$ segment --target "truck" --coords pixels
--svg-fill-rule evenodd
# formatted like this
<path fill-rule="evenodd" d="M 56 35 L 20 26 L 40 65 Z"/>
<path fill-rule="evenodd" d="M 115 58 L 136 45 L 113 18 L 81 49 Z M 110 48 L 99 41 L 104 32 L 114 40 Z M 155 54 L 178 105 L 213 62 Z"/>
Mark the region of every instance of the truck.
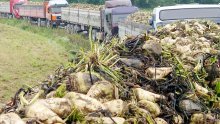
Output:
<path fill-rule="evenodd" d="M 10 9 L 10 3 L 8 2 L 0 2 L 0 16 L 3 17 L 7 17 L 11 18 L 12 17 Z"/>
<path fill-rule="evenodd" d="M 152 13 L 152 17 L 149 21 L 149 25 L 144 25 L 139 23 L 131 22 L 132 21 L 119 22 L 119 37 L 122 37 L 126 35 L 137 35 L 142 33 L 146 33 L 151 30 L 155 31 L 159 28 L 157 27 L 163 26 L 167 24 L 171 23 L 175 21 L 186 20 L 190 20 L 201 19 L 214 21 L 215 23 L 220 24 L 220 5 L 216 4 L 185 4 L 181 5 L 167 6 L 162 7 L 158 7 L 154 8 Z"/>
<path fill-rule="evenodd" d="M 118 22 L 125 20 L 128 15 L 138 10 L 138 8 L 133 6 L 132 5 L 130 0 L 116 0 L 112 1 L 106 1 L 105 6 L 106 7 L 101 8 L 98 10 L 93 10 L 76 8 L 68 7 L 61 8 L 61 19 L 65 22 L 66 26 L 66 30 L 71 33 L 73 33 L 85 31 L 89 32 L 90 28 L 92 31 L 92 39 L 94 40 L 98 40 L 96 39 L 102 40 L 107 39 L 111 37 L 118 36 Z"/>
<path fill-rule="evenodd" d="M 15 5 L 14 9 L 15 8 L 18 12 L 18 16 L 16 17 L 20 18 L 20 17 L 30 20 L 28 21 L 36 22 L 38 26 L 42 26 L 40 25 L 44 24 L 49 27 L 52 25 L 53 26 L 58 26 L 61 22 L 61 7 L 65 7 L 68 6 L 68 2 L 65 0 L 52 0 L 48 1 L 44 1 L 43 3 L 39 4 L 30 4 L 30 3 L 19 5 Z"/>
<path fill-rule="evenodd" d="M 35 2 L 37 3 L 26 1 L 28 0 L 10 0 L 10 2 L 5 2 L 0 4 L 0 12 L 2 16 L 9 17 L 13 17 L 19 19 L 21 18 L 26 19 L 31 22 L 37 23 L 38 26 L 40 26 L 44 24 L 48 26 L 48 27 L 52 25 L 55 26 L 59 25 L 59 24 L 61 21 L 61 7 L 65 7 L 68 6 L 68 2 L 65 0 L 52 0 L 41 2 Z"/>

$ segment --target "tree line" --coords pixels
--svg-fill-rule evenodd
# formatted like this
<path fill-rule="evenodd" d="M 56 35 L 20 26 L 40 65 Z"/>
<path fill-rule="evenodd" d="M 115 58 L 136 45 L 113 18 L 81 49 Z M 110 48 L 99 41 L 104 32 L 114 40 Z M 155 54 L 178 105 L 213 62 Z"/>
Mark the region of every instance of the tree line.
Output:
<path fill-rule="evenodd" d="M 157 6 L 173 5 L 178 4 L 185 4 L 192 3 L 209 4 L 216 4 L 220 3 L 220 0 L 132 0 L 133 5 L 143 8 L 153 8 Z M 104 4 L 104 1 L 106 0 L 67 0 L 71 3 L 81 3 L 98 4 Z"/>
<path fill-rule="evenodd" d="M 186 4 L 193 3 L 208 4 L 216 4 L 220 3 L 220 0 L 132 0 L 133 4 L 139 7 L 146 8 L 152 8 L 158 6 L 172 5 L 179 4 Z"/>

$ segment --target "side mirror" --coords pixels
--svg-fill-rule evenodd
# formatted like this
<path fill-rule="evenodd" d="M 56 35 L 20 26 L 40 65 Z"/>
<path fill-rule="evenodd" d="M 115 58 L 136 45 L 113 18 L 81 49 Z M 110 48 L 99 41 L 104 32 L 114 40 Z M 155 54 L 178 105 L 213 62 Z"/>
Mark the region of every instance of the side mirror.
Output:
<path fill-rule="evenodd" d="M 149 19 L 149 23 L 152 27 L 153 23 L 153 19 L 151 19 L 153 18 Z"/>

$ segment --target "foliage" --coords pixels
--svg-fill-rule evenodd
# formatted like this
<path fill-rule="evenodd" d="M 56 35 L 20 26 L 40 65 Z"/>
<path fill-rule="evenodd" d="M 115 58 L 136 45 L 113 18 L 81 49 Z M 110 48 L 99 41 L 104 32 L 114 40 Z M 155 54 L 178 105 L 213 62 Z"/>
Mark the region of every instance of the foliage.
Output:
<path fill-rule="evenodd" d="M 215 89 L 218 95 L 219 93 L 220 95 L 220 82 L 217 82 Z"/>
<path fill-rule="evenodd" d="M 179 4 L 184 4 L 195 3 L 208 4 L 212 4 L 210 3 L 214 4 L 215 2 L 215 4 L 220 2 L 220 0 L 132 0 L 133 4 L 139 7 L 146 8 L 152 8 L 158 6 L 172 5 Z"/>
<path fill-rule="evenodd" d="M 137 6 L 141 8 L 153 8 L 159 6 L 173 5 L 178 4 L 187 4 L 192 3 L 209 4 L 216 4 L 220 3 L 220 0 L 131 0 L 133 4 L 133 5 Z M 104 4 L 105 0 L 66 0 L 70 3 L 81 3 L 98 4 Z M 44 0 L 32 0 L 31 1 L 41 2 Z M 0 0 L 1 1 L 8 1 L 6 0 Z"/>
<path fill-rule="evenodd" d="M 55 96 L 61 98 L 65 96 L 66 94 L 66 84 L 64 83 L 60 85 L 56 91 Z"/>
<path fill-rule="evenodd" d="M 75 69 L 76 72 L 87 72 L 85 71 L 93 72 L 98 73 L 96 72 L 101 72 L 108 75 L 108 78 L 110 78 L 115 81 L 118 82 L 121 80 L 121 76 L 118 71 L 112 68 L 119 60 L 118 55 L 113 52 L 112 49 L 115 45 L 114 42 L 107 44 L 103 44 L 105 43 L 99 44 L 98 42 L 94 42 L 91 37 L 91 27 L 90 29 L 89 37 L 90 45 L 90 49 L 86 51 L 83 49 L 79 50 L 77 54 L 77 59 L 75 60 L 74 61 L 71 66 Z"/>
<path fill-rule="evenodd" d="M 83 123 L 85 118 L 82 112 L 78 109 L 74 107 L 72 111 L 69 116 L 65 119 L 67 123 L 78 122 L 79 123 Z"/>
<path fill-rule="evenodd" d="M 5 24 L 16 27 L 25 31 L 27 31 L 31 33 L 36 34 L 49 39 L 50 40 L 57 43 L 69 51 L 72 50 L 78 51 L 76 50 L 80 48 L 77 46 L 80 46 L 86 49 L 88 49 L 88 45 L 89 47 L 87 40 L 82 35 L 74 34 L 68 34 L 62 29 L 55 29 L 44 27 L 39 27 L 35 25 L 28 23 L 24 20 L 10 19 L 5 19 L 1 18 L 0 21 L 0 23 Z"/>
<path fill-rule="evenodd" d="M 158 6 L 172 5 L 177 4 L 184 4 L 193 3 L 210 4 L 215 4 L 220 3 L 220 0 L 132 0 L 132 3 L 137 6 L 143 8 L 152 8 Z M 68 0 L 68 2 L 73 3 L 82 3 L 99 4 L 103 4 L 104 2 L 104 0 Z"/>
<path fill-rule="evenodd" d="M 153 8 L 159 6 L 173 5 L 178 4 L 187 4 L 192 3 L 209 4 L 216 4 L 220 3 L 220 0 L 131 0 L 133 4 L 133 5 L 137 6 L 141 8 Z M 104 4 L 105 0 L 66 0 L 70 3 L 81 3 L 98 4 Z M 41 2 L 44 0 L 32 0 L 31 1 Z M 1 1 L 8 1 L 6 0 L 0 0 Z"/>

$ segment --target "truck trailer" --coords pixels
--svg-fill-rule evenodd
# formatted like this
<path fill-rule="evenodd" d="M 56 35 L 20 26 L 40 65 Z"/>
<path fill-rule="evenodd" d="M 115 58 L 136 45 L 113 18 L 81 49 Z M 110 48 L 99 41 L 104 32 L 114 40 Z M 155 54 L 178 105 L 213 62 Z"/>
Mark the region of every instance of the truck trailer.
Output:
<path fill-rule="evenodd" d="M 65 7 L 68 6 L 68 2 L 65 0 L 52 0 L 41 2 L 35 2 L 37 3 L 26 1 L 28 0 L 10 0 L 10 2 L 8 2 L 0 3 L 0 13 L 2 17 L 7 17 L 9 18 L 14 17 L 18 19 L 23 18 L 23 19 L 27 19 L 28 21 L 37 23 L 39 27 L 41 24 L 45 24 L 48 26 L 54 25 L 56 26 L 57 24 L 58 26 L 61 21 L 61 7 Z"/>
<path fill-rule="evenodd" d="M 11 18 L 12 16 L 10 9 L 10 3 L 8 2 L 0 2 L 0 16 L 3 17 L 7 17 Z"/>
<path fill-rule="evenodd" d="M 91 10 L 76 8 L 66 7 L 61 9 L 61 16 L 62 20 L 66 23 L 66 28 L 68 32 L 73 33 L 85 31 L 89 32 L 90 26 L 92 29 L 92 39 L 95 40 L 99 39 L 102 40 L 107 39 L 111 37 L 118 36 L 118 23 L 121 21 L 125 20 L 128 15 L 138 10 L 138 8 L 133 6 L 132 5 L 130 0 L 125 0 L 118 2 L 117 3 L 117 0 L 112 3 L 111 2 L 113 1 L 106 1 L 105 7 L 101 8 L 98 10 Z"/>
<path fill-rule="evenodd" d="M 37 22 L 38 26 L 41 26 L 42 24 L 46 24 L 48 27 L 52 25 L 54 26 L 58 26 L 60 24 L 61 20 L 61 7 L 65 7 L 69 5 L 68 4 L 66 0 L 61 0 L 63 1 L 57 0 L 52 0 L 48 1 L 45 1 L 40 4 L 28 4 L 30 3 L 20 5 L 16 5 L 15 8 L 18 12 L 19 18 L 21 17 L 27 19 L 31 21 Z"/>

